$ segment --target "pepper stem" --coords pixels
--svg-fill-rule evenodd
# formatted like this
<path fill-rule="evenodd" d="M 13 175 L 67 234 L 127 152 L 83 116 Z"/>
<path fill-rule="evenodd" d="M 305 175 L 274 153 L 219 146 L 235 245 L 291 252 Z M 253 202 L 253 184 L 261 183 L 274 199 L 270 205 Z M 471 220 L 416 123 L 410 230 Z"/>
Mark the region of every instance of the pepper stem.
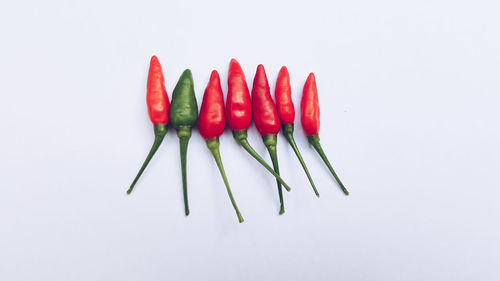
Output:
<path fill-rule="evenodd" d="M 244 222 L 244 220 L 238 208 L 230 188 L 230 186 L 226 176 L 222 161 L 220 156 L 219 145 L 219 139 L 217 138 L 214 138 L 210 139 L 206 139 L 206 143 L 216 162 L 223 180 L 226 187 L 227 192 L 235 211 L 237 215 L 238 219 L 240 223 Z"/>
<path fill-rule="evenodd" d="M 277 142 L 277 135 L 271 134 L 267 134 L 263 136 L 263 140 L 265 145 L 268 150 L 273 164 L 274 170 L 278 175 L 280 174 L 279 169 L 277 153 L 277 148 L 276 150 Z M 280 210 L 279 214 L 283 214 L 285 212 L 284 205 L 282 189 L 282 187 L 281 183 L 277 180 L 277 184 L 280 203 Z"/>
<path fill-rule="evenodd" d="M 309 142 L 315 149 L 319 154 L 324 162 L 327 166 L 334 177 L 338 183 L 345 195 L 349 195 L 349 193 L 335 172 L 333 168 L 323 150 L 320 144 L 320 140 L 319 135 L 311 135 L 313 136 L 308 136 L 308 140 Z"/>
<path fill-rule="evenodd" d="M 245 129 L 241 130 L 233 130 L 233 136 L 238 143 L 253 157 L 265 168 L 284 186 L 287 191 L 290 191 L 291 189 L 277 173 L 265 162 L 249 144 L 247 140 L 247 131 L 248 130 Z"/>
<path fill-rule="evenodd" d="M 139 171 L 128 190 L 127 189 L 127 194 L 130 194 L 133 190 L 137 182 L 147 166 L 161 144 L 164 138 L 167 133 L 167 124 L 157 123 L 159 124 L 154 124 L 154 131 L 155 137 L 154 142 L 146 158 Z"/>
<path fill-rule="evenodd" d="M 177 134 L 179 138 L 180 148 L 181 165 L 182 173 L 183 192 L 185 211 L 185 215 L 188 216 L 189 214 L 188 198 L 187 189 L 187 173 L 186 171 L 187 167 L 187 163 L 186 159 L 188 143 L 191 136 L 191 127 L 187 126 L 180 126 L 177 130 Z"/>
<path fill-rule="evenodd" d="M 306 165 L 296 144 L 293 135 L 294 128 L 294 124 L 292 123 L 290 124 L 285 124 L 283 125 L 283 129 L 285 136 L 296 155 L 305 172 L 312 187 L 317 197 L 321 197 L 315 185 Z"/>

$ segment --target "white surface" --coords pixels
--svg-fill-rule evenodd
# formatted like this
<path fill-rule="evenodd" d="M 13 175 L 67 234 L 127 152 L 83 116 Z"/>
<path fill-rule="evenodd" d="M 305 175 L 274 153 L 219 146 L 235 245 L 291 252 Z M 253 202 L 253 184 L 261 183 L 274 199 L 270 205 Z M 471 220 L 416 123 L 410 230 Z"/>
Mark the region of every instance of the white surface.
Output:
<path fill-rule="evenodd" d="M 498 128 L 500 96 L 499 5 L 497 1 L 440 1 L 345 1 L 341 2 L 201 1 L 154 2 L 52 1 L 10 2 L 0 4 L 0 130 L 2 134 L 0 149 L 0 280 L 319 280 L 500 280 L 499 206 L 500 134 Z M 152 143 L 153 133 L 146 113 L 145 88 L 149 57 L 155 53 L 163 64 L 169 96 L 184 67 L 192 68 L 199 105 L 212 68 L 220 71 L 226 92 L 227 69 L 231 56 L 240 60 L 251 86 L 257 64 L 264 63 L 273 89 L 280 65 L 287 65 L 291 73 L 294 101 L 298 111 L 301 88 L 309 71 L 316 72 L 322 109 L 320 134 L 325 149 L 352 196 L 343 196 L 316 154 L 309 148 L 297 117 L 296 139 L 322 196 L 316 199 L 293 153 L 281 135 L 278 145 L 282 174 L 294 189 L 286 195 L 286 215 L 278 216 L 278 199 L 274 180 L 234 142 L 229 131 L 223 134 L 221 152 L 233 190 L 246 222 L 238 225 L 216 166 L 197 131 L 193 134 L 188 153 L 190 217 L 183 216 L 178 140 L 172 130 L 130 197 L 124 194 Z M 253 125 L 249 139 L 258 152 L 268 157 Z"/>

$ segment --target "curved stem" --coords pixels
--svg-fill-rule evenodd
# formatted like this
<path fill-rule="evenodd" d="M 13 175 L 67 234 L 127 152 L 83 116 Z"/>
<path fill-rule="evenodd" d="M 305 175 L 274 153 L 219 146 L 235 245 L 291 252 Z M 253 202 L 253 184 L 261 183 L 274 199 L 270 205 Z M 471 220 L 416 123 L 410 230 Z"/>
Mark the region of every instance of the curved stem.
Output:
<path fill-rule="evenodd" d="M 269 134 L 263 136 L 264 143 L 269 152 L 273 165 L 274 170 L 278 175 L 280 174 L 279 169 L 276 144 L 277 146 L 277 135 Z M 277 184 L 280 203 L 280 209 L 279 214 L 283 214 L 285 212 L 284 207 L 283 195 L 281 183 L 277 180 Z"/>
<path fill-rule="evenodd" d="M 127 189 L 127 194 L 130 194 L 133 190 L 137 182 L 147 166 L 161 144 L 164 138 L 167 133 L 167 124 L 163 124 L 159 123 L 154 125 L 154 131 L 155 137 L 154 142 L 146 158 L 139 171 L 128 190 Z"/>
<path fill-rule="evenodd" d="M 335 172 L 333 168 L 323 150 L 320 144 L 320 140 L 319 135 L 314 135 L 312 136 L 308 136 L 308 140 L 309 142 L 315 149 L 319 154 L 323 160 L 338 183 L 345 195 L 349 195 L 349 193 Z"/>
<path fill-rule="evenodd" d="M 316 187 L 307 167 L 295 142 L 293 135 L 294 126 L 292 122 L 291 124 L 284 124 L 283 127 L 285 136 L 297 157 L 306 174 L 311 185 L 317 197 L 321 197 Z"/>
<path fill-rule="evenodd" d="M 214 138 L 212 139 L 206 139 L 207 146 L 212 154 L 217 164 L 219 170 L 224 182 L 229 197 L 237 216 L 240 223 L 244 222 L 244 220 L 238 208 L 230 188 L 225 172 L 220 155 L 219 146 L 219 142 L 218 138 Z"/>
<path fill-rule="evenodd" d="M 246 130 L 233 130 L 233 135 L 236 141 L 253 157 L 277 179 L 284 186 L 287 191 L 290 191 L 291 189 L 284 181 L 258 154 L 249 144 L 247 140 L 247 134 Z"/>
<path fill-rule="evenodd" d="M 180 126 L 177 131 L 177 134 L 179 138 L 181 163 L 182 175 L 183 192 L 185 211 L 185 215 L 188 216 L 189 214 L 188 198 L 187 189 L 187 160 L 186 162 L 188 142 L 191 136 L 191 127 L 187 126 Z"/>

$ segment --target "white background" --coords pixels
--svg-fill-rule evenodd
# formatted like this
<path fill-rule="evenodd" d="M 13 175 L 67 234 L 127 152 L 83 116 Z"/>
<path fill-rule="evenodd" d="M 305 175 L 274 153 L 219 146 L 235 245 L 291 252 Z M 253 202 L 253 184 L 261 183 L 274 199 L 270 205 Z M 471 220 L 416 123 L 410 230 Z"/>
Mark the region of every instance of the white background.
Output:
<path fill-rule="evenodd" d="M 500 280 L 499 205 L 500 138 L 499 127 L 500 53 L 498 1 L 247 1 L 163 1 L 84 1 L 5 1 L 0 4 L 0 158 L 0 280 L 258 280 Z M 145 105 L 145 87 L 150 56 L 155 53 L 163 65 L 169 96 L 183 69 L 192 68 L 199 105 L 212 68 L 220 72 L 225 93 L 229 60 L 234 57 L 241 62 L 250 85 L 258 63 L 265 65 L 272 89 L 280 66 L 289 66 L 297 114 L 302 86 L 309 72 L 315 71 L 320 95 L 322 145 L 352 195 L 344 197 L 321 161 L 307 143 L 297 117 L 295 137 L 322 196 L 316 199 L 296 158 L 281 134 L 277 148 L 283 177 L 292 185 L 292 192 L 285 194 L 286 214 L 279 216 L 275 181 L 235 143 L 228 129 L 221 139 L 221 153 L 237 201 L 246 221 L 239 225 L 214 162 L 196 129 L 188 150 L 188 173 L 191 216 L 184 217 L 177 136 L 172 129 L 131 196 L 124 194 L 154 140 Z M 253 124 L 248 138 L 257 151 L 270 160 Z"/>

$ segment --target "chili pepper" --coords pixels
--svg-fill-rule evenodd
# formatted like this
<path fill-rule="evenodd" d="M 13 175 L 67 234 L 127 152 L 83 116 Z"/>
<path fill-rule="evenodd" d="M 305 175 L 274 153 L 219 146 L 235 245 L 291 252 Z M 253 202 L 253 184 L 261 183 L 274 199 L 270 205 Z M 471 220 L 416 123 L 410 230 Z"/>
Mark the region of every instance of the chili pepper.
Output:
<path fill-rule="evenodd" d="M 209 82 L 205 90 L 200 112 L 198 128 L 201 135 L 205 140 L 208 148 L 212 154 L 215 160 L 227 190 L 228 195 L 234 208 L 240 223 L 242 223 L 244 220 L 238 208 L 231 191 L 222 162 L 219 150 L 219 137 L 223 134 L 226 123 L 225 118 L 223 94 L 221 88 L 219 75 L 217 71 L 213 70 L 211 74 Z"/>
<path fill-rule="evenodd" d="M 345 195 L 349 195 L 349 193 L 335 172 L 320 144 L 319 132 L 320 122 L 320 111 L 315 77 L 313 73 L 310 73 L 304 86 L 302 99 L 301 102 L 301 120 L 303 128 L 308 138 L 309 143 L 313 146 L 329 169 L 341 188 Z"/>
<path fill-rule="evenodd" d="M 186 169 L 187 167 L 186 158 L 188 143 L 192 133 L 192 127 L 195 125 L 198 118 L 198 108 L 194 90 L 194 84 L 191 72 L 188 68 L 181 75 L 177 84 L 174 89 L 172 97 L 172 101 L 169 113 L 169 117 L 172 124 L 177 130 L 177 136 L 179 137 L 182 174 L 183 191 L 185 210 L 186 216 L 189 215 L 189 211 L 187 191 L 187 174 Z"/>
<path fill-rule="evenodd" d="M 284 186 L 287 191 L 290 191 L 290 188 L 276 172 L 265 162 L 249 144 L 247 138 L 247 130 L 250 126 L 252 114 L 251 101 L 250 95 L 244 74 L 238 62 L 233 58 L 230 63 L 228 77 L 228 93 L 226 105 L 226 116 L 229 127 L 232 129 L 234 138 L 242 147 L 274 176 Z"/>
<path fill-rule="evenodd" d="M 144 162 L 135 178 L 127 191 L 127 195 L 131 193 L 135 185 L 161 144 L 167 132 L 169 101 L 164 82 L 164 78 L 161 66 L 157 57 L 153 56 L 150 61 L 150 65 L 147 83 L 147 91 L 146 98 L 149 116 L 154 126 L 154 133 L 155 137 L 154 142 Z"/>
<path fill-rule="evenodd" d="M 274 170 L 277 174 L 280 174 L 279 169 L 276 145 L 277 147 L 277 135 L 280 130 L 280 124 L 281 126 L 276 107 L 270 93 L 270 89 L 265 70 L 261 63 L 257 68 L 253 83 L 252 94 L 252 104 L 254 120 L 256 126 L 263 139 L 265 145 L 270 155 L 273 164 Z M 285 213 L 283 197 L 282 187 L 279 181 L 277 181 L 278 192 L 280 201 L 280 214 Z"/>
<path fill-rule="evenodd" d="M 275 96 L 278 114 L 281 121 L 284 134 L 288 142 L 292 148 L 296 155 L 305 172 L 314 191 L 317 197 L 320 196 L 317 190 L 312 178 L 297 146 L 293 136 L 294 128 L 294 124 L 295 114 L 294 105 L 291 96 L 291 92 L 290 79 L 289 74 L 287 69 L 284 65 L 280 70 L 277 80 L 276 85 L 275 92 Z"/>

